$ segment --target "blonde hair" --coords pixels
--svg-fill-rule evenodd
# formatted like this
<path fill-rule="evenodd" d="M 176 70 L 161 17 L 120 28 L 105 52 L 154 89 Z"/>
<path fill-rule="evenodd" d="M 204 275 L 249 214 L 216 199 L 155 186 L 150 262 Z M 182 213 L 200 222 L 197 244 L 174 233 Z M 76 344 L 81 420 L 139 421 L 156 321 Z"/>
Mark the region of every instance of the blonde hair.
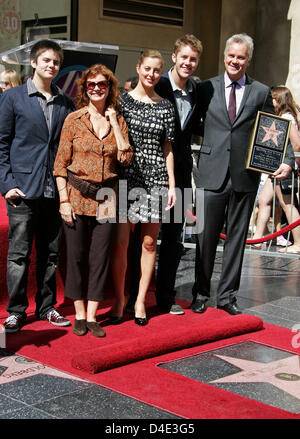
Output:
<path fill-rule="evenodd" d="M 190 46 L 190 47 L 198 52 L 199 56 L 201 56 L 203 49 L 202 42 L 192 34 L 187 34 L 180 38 L 179 38 L 175 41 L 173 53 L 177 54 L 180 49 L 185 46 Z"/>
<path fill-rule="evenodd" d="M 1 80 L 5 82 L 9 82 L 13 87 L 17 87 L 17 86 L 21 85 L 21 80 L 18 74 L 15 70 L 6 70 L 1 73 Z"/>
<path fill-rule="evenodd" d="M 141 53 L 141 54 L 138 61 L 138 66 L 141 66 L 146 58 L 150 57 L 151 58 L 156 58 L 160 59 L 162 67 L 163 67 L 164 63 L 164 60 L 161 54 L 158 50 L 153 49 L 149 49 Z"/>

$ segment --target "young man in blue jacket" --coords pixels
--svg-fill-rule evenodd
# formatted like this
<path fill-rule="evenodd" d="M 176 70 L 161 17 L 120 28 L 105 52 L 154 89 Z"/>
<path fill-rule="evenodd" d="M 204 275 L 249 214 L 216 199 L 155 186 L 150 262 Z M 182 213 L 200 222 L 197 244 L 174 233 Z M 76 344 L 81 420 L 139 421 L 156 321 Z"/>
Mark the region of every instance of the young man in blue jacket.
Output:
<path fill-rule="evenodd" d="M 33 240 L 36 248 L 36 268 L 37 290 L 35 298 L 37 318 L 47 320 L 55 326 L 66 326 L 71 323 L 55 310 L 56 298 L 56 273 L 61 231 L 61 221 L 59 213 L 59 200 L 52 172 L 62 126 L 66 116 L 74 110 L 73 102 L 58 88 L 52 82 L 58 73 L 63 59 L 63 51 L 56 42 L 49 40 L 40 40 L 32 46 L 30 57 L 31 66 L 34 70 L 33 77 L 28 79 L 26 83 L 3 93 L 0 100 L 0 190 L 6 201 L 9 224 L 9 247 L 7 261 L 7 282 L 9 297 L 7 308 L 9 315 L 4 323 L 5 331 L 11 333 L 19 331 L 25 321 L 28 304 L 27 291 L 27 279 Z"/>

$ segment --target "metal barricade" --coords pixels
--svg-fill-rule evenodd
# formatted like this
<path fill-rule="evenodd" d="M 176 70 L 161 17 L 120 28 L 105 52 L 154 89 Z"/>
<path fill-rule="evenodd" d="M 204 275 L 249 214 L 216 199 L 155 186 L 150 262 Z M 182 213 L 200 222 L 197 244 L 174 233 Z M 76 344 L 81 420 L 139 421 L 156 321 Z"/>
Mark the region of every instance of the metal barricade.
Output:
<path fill-rule="evenodd" d="M 271 256 L 278 256 L 279 252 L 272 246 L 273 240 L 268 238 L 268 236 L 265 236 L 266 240 L 266 250 L 259 250 L 254 248 L 250 245 L 246 247 L 246 251 L 255 252 L 265 253 Z M 275 217 L 276 195 L 276 179 L 274 179 L 273 199 L 272 201 L 271 220 L 269 234 L 269 236 L 274 234 L 275 230 Z M 195 239 L 187 239 L 186 236 L 188 236 L 186 232 L 188 225 L 187 218 L 185 218 L 182 237 L 182 242 L 185 248 L 195 248 Z M 290 223 L 294 222 L 293 215 L 293 208 L 295 193 L 295 175 L 296 174 L 292 173 L 291 196 L 291 202 Z M 193 165 L 197 167 L 198 158 L 201 145 L 197 144 L 193 144 L 191 147 L 193 155 Z M 289 253 L 280 253 L 280 256 L 284 256 L 294 258 L 299 258 L 300 255 L 296 253 L 295 254 Z M 252 240 L 254 234 L 254 230 L 249 227 L 249 236 L 247 242 Z M 297 176 L 297 199 L 299 203 L 299 176 Z M 223 244 L 221 239 L 218 247 L 218 251 L 223 251 Z M 292 231 L 290 229 L 287 233 L 287 244 L 290 239 Z M 295 157 L 300 157 L 300 151 L 299 153 L 295 153 Z M 195 190 L 195 186 L 192 177 L 192 186 Z M 257 206 L 258 198 L 254 207 L 253 212 Z"/>

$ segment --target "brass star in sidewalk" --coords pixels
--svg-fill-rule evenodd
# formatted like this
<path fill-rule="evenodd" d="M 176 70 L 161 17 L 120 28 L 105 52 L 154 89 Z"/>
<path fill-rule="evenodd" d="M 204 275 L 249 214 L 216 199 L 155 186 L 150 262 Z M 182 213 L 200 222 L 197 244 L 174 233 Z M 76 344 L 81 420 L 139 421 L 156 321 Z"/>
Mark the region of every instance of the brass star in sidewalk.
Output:
<path fill-rule="evenodd" d="M 267 363 L 263 363 L 235 358 L 219 355 L 214 355 L 217 357 L 242 369 L 242 371 L 210 382 L 211 383 L 248 383 L 252 382 L 261 383 L 269 383 L 275 386 L 285 392 L 300 400 L 300 356 L 295 355 L 279 360 Z"/>

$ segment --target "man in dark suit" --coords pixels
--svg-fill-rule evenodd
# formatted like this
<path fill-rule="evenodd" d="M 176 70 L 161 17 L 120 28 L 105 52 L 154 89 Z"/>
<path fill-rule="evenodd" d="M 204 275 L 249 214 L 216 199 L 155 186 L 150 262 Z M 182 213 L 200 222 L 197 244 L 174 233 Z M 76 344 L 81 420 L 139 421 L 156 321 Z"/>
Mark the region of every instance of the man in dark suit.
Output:
<path fill-rule="evenodd" d="M 174 104 L 175 112 L 175 139 L 172 145 L 174 156 L 174 170 L 176 187 L 181 190 L 184 209 L 184 188 L 191 188 L 191 177 L 193 165 L 191 147 L 191 140 L 192 134 L 197 132 L 200 120 L 197 120 L 197 84 L 191 77 L 197 68 L 202 51 L 202 44 L 194 35 L 186 35 L 176 41 L 172 56 L 173 68 L 162 76 L 156 88 L 157 93 L 161 96 L 168 99 Z M 162 223 L 161 230 L 161 238 L 156 283 L 156 300 L 159 307 L 172 314 L 177 315 L 185 314 L 182 307 L 175 303 L 176 292 L 175 287 L 176 275 L 182 254 L 183 247 L 182 242 L 182 231 L 186 213 L 183 208 L 180 222 L 174 221 L 174 209 L 172 209 L 170 223 Z"/>
<path fill-rule="evenodd" d="M 193 288 L 193 302 L 190 308 L 195 312 L 201 313 L 205 311 L 210 292 L 210 285 L 218 241 L 224 224 L 226 228 L 226 236 L 223 253 L 223 265 L 217 293 L 217 306 L 233 315 L 241 313 L 236 300 L 236 295 L 240 282 L 243 257 L 250 219 L 260 178 L 260 173 L 245 169 L 245 165 L 255 120 L 258 111 L 274 113 L 270 88 L 247 76 L 246 70 L 250 63 L 253 51 L 253 39 L 244 33 L 233 36 L 227 40 L 224 56 L 225 73 L 199 84 L 199 99 L 204 121 L 204 135 L 198 163 L 198 169 L 194 176 L 197 188 L 204 188 L 204 222 L 203 231 L 197 235 L 195 271 L 195 282 Z M 280 180 L 286 177 L 294 165 L 294 155 L 290 144 L 285 159 L 273 176 Z"/>
<path fill-rule="evenodd" d="M 50 40 L 41 40 L 33 45 L 30 54 L 31 65 L 34 70 L 33 79 L 29 78 L 26 83 L 5 92 L 0 101 L 0 190 L 6 200 L 9 223 L 9 247 L 7 261 L 7 282 L 9 297 L 7 308 L 9 315 L 3 324 L 7 333 L 17 332 L 24 323 L 28 306 L 27 291 L 27 279 L 33 240 L 35 240 L 36 252 L 36 265 L 37 291 L 35 299 L 37 318 L 46 319 L 52 324 L 58 326 L 66 326 L 71 323 L 55 310 L 56 298 L 56 271 L 61 231 L 58 196 L 52 172 L 62 126 L 66 116 L 75 109 L 72 102 L 60 89 L 51 83 L 58 73 L 63 59 L 63 52 L 58 44 Z"/>
<path fill-rule="evenodd" d="M 199 127 L 199 119 L 197 119 L 197 86 L 195 81 L 191 78 L 197 68 L 202 51 L 202 43 L 193 35 L 188 34 L 176 40 L 172 56 L 173 66 L 171 70 L 163 74 L 156 87 L 156 91 L 160 96 L 169 100 L 174 104 L 175 112 L 175 139 L 172 145 L 174 156 L 174 169 L 176 188 L 180 189 L 183 198 L 183 188 L 191 188 L 192 159 L 191 148 L 191 139 L 193 132 L 198 133 Z M 170 213 L 170 222 L 161 224 L 161 239 L 156 284 L 156 300 L 159 307 L 165 311 L 177 315 L 184 314 L 182 307 L 175 303 L 176 292 L 175 287 L 176 274 L 182 253 L 183 247 L 181 238 L 185 214 L 183 209 L 181 216 L 174 221 L 174 208 Z M 131 311 L 137 294 L 139 278 L 138 262 L 132 264 L 130 288 L 130 297 L 126 309 Z M 135 261 L 139 260 L 140 249 L 137 244 L 138 240 L 139 227 L 137 223 L 134 234 L 134 253 L 132 257 Z"/>

